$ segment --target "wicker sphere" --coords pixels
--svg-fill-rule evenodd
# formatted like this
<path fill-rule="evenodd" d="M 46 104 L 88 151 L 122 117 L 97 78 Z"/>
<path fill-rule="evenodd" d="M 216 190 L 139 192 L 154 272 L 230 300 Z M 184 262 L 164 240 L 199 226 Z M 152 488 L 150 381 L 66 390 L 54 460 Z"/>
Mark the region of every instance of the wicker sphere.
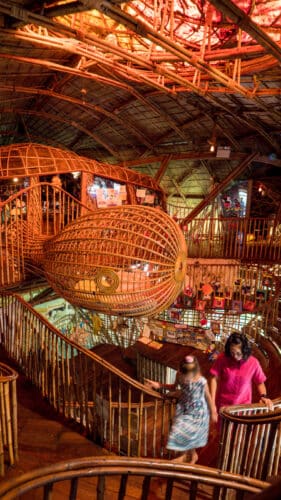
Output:
<path fill-rule="evenodd" d="M 56 291 L 68 301 L 74 305 L 111 314 L 120 314 L 128 316 L 153 315 L 168 307 L 175 299 L 181 290 L 185 275 L 187 254 L 184 236 L 177 224 L 164 212 L 158 209 L 133 205 L 100 209 L 79 219 L 65 227 L 62 232 L 44 244 L 43 259 L 43 267 L 47 280 Z"/>

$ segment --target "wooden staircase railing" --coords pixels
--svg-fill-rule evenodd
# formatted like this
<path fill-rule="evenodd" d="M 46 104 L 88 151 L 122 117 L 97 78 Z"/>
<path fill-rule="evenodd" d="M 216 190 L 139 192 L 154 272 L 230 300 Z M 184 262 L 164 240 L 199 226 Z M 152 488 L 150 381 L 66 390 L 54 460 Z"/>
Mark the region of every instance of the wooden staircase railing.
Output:
<path fill-rule="evenodd" d="M 17 417 L 17 405 L 16 384 L 16 380 L 18 376 L 17 372 L 10 367 L 3 363 L 0 363 L 0 475 L 3 476 L 5 471 L 5 458 L 7 458 L 9 465 L 13 465 L 18 459 L 18 440 Z M 6 456 L 5 450 L 7 450 L 7 457 Z"/>
<path fill-rule="evenodd" d="M 10 359 L 15 360 L 27 377 L 42 393 L 56 410 L 65 417 L 77 421 L 88 435 L 108 449 L 120 454 L 143 456 L 162 456 L 171 418 L 172 404 L 164 400 L 162 396 L 150 390 L 120 371 L 98 356 L 68 339 L 39 314 L 31 306 L 18 296 L 3 292 L 0 298 L 0 329 L 2 345 Z"/>
<path fill-rule="evenodd" d="M 278 262 L 281 258 L 281 221 L 275 217 L 269 218 L 253 218 L 245 217 L 241 218 L 237 217 L 227 218 L 196 218 L 189 222 L 184 232 L 188 247 L 188 257 L 201 258 L 225 258 L 238 259 L 242 261 L 263 262 Z"/>
<path fill-rule="evenodd" d="M 65 226 L 91 210 L 58 186 L 46 182 L 35 184 L 20 191 L 3 202 L 0 202 L 0 287 L 6 287 L 24 281 L 32 270 L 38 275 L 43 242 L 60 232 Z M 38 259 L 38 268 L 34 269 L 34 265 Z"/>
<path fill-rule="evenodd" d="M 20 497 L 25 494 L 31 495 L 37 489 L 37 498 L 46 499 L 57 493 L 63 493 L 63 498 L 74 500 L 83 496 L 83 486 L 86 477 L 88 489 L 91 488 L 93 498 L 100 500 L 105 500 L 109 498 L 121 500 L 127 498 L 140 498 L 144 500 L 150 498 L 156 498 L 155 493 L 160 487 L 161 491 L 161 498 L 169 499 L 188 498 L 192 500 L 201 499 L 230 499 L 243 500 L 249 493 L 254 494 L 264 491 L 268 487 L 268 483 L 247 477 L 232 474 L 209 468 L 196 465 L 183 465 L 157 460 L 134 459 L 125 457 L 121 458 L 99 458 L 87 457 L 87 458 L 63 462 L 29 472 L 16 479 L 7 481 L 0 486 L 0 497 L 9 500 Z M 112 488 L 112 480 L 114 480 L 114 492 Z M 42 488 L 39 494 L 38 488 Z"/>
<path fill-rule="evenodd" d="M 274 399 L 274 411 L 269 412 L 265 406 L 260 404 L 225 407 L 220 410 L 220 414 L 222 419 L 222 424 L 220 438 L 220 447 L 218 465 L 220 469 L 235 473 L 253 477 L 263 480 L 267 480 L 272 476 L 278 475 L 281 450 L 281 398 Z"/>

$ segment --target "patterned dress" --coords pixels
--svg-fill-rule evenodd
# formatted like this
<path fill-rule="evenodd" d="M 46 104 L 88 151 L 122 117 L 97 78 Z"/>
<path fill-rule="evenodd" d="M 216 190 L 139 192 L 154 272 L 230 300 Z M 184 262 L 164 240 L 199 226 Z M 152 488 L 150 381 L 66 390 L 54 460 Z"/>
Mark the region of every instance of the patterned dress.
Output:
<path fill-rule="evenodd" d="M 207 381 L 204 377 L 200 376 L 198 380 L 180 384 L 181 392 L 176 409 L 176 413 L 168 439 L 167 449 L 179 451 L 184 451 L 205 446 L 208 440 L 209 426 L 209 410 L 205 395 L 205 388 Z"/>

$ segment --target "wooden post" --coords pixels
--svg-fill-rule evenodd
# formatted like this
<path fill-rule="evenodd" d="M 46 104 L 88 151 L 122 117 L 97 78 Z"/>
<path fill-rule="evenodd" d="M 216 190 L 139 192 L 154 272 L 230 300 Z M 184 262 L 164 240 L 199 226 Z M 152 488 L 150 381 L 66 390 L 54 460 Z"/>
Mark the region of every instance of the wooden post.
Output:
<path fill-rule="evenodd" d="M 94 180 L 94 176 L 92 173 L 86 172 L 81 172 L 81 203 L 94 211 L 97 207 L 96 198 L 90 196 L 88 189 L 93 184 Z M 85 215 L 87 212 L 85 208 L 81 208 L 81 215 Z"/>

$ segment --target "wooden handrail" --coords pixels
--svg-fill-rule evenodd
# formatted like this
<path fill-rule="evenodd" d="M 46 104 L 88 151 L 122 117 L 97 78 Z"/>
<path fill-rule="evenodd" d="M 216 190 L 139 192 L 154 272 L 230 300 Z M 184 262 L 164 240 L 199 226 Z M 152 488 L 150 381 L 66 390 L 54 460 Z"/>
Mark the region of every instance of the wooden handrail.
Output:
<path fill-rule="evenodd" d="M 2 344 L 10 358 L 17 362 L 29 380 L 38 387 L 42 394 L 56 410 L 66 418 L 74 419 L 94 440 L 98 439 L 106 448 L 120 454 L 143 456 L 162 456 L 165 451 L 164 446 L 170 423 L 172 403 L 164 400 L 161 394 L 157 393 L 134 380 L 94 353 L 71 341 L 62 334 L 20 297 L 4 291 L 1 296 L 0 325 Z"/>
<path fill-rule="evenodd" d="M 36 318 L 40 323 L 46 327 L 51 331 L 64 342 L 65 342 L 69 345 L 74 349 L 82 353 L 89 358 L 93 359 L 96 362 L 101 366 L 106 369 L 110 372 L 120 377 L 125 381 L 131 384 L 137 389 L 144 390 L 145 393 L 158 399 L 164 399 L 161 395 L 153 390 L 149 389 L 149 387 L 142 384 L 136 380 L 127 375 L 116 367 L 115 367 L 104 359 L 80 345 L 73 341 L 67 338 L 45 318 L 37 311 L 27 302 L 19 295 L 8 291 L 1 292 L 2 297 L 8 297 L 13 298 L 17 301 Z"/>
<path fill-rule="evenodd" d="M 114 477 L 119 476 L 119 481 L 117 485 L 116 498 L 120 500 L 126 498 L 128 488 L 132 483 L 136 490 L 138 486 L 139 498 L 148 498 L 154 480 L 162 479 L 162 489 L 165 485 L 167 499 L 179 498 L 175 489 L 177 485 L 184 489 L 183 495 L 187 498 L 188 492 L 193 500 L 203 497 L 199 487 L 204 485 L 204 490 L 208 489 L 208 498 L 218 499 L 222 493 L 226 496 L 231 490 L 239 493 L 239 499 L 243 500 L 245 493 L 257 493 L 266 489 L 270 484 L 258 480 L 196 465 L 189 465 L 177 464 L 160 460 L 135 459 L 126 457 L 117 457 L 99 458 L 87 457 L 56 464 L 32 471 L 12 480 L 7 481 L 0 486 L 0 498 L 11 500 L 31 491 L 37 488 L 43 487 L 42 498 L 47 498 L 47 493 L 55 492 L 55 484 L 64 481 L 70 482 L 69 497 L 75 499 L 84 478 L 97 477 L 97 481 L 92 490 L 94 495 L 101 500 L 109 497 L 106 488 L 105 477 Z M 144 480 L 138 483 L 137 476 Z"/>
<path fill-rule="evenodd" d="M 259 479 L 266 480 L 270 477 L 278 474 L 281 449 L 281 398 L 278 398 L 273 401 L 274 407 L 273 411 L 269 411 L 265 406 L 259 403 L 251 405 L 239 405 L 221 408 L 220 413 L 222 420 L 220 439 L 220 445 L 218 465 L 219 468 L 235 473 L 245 474 Z"/>

